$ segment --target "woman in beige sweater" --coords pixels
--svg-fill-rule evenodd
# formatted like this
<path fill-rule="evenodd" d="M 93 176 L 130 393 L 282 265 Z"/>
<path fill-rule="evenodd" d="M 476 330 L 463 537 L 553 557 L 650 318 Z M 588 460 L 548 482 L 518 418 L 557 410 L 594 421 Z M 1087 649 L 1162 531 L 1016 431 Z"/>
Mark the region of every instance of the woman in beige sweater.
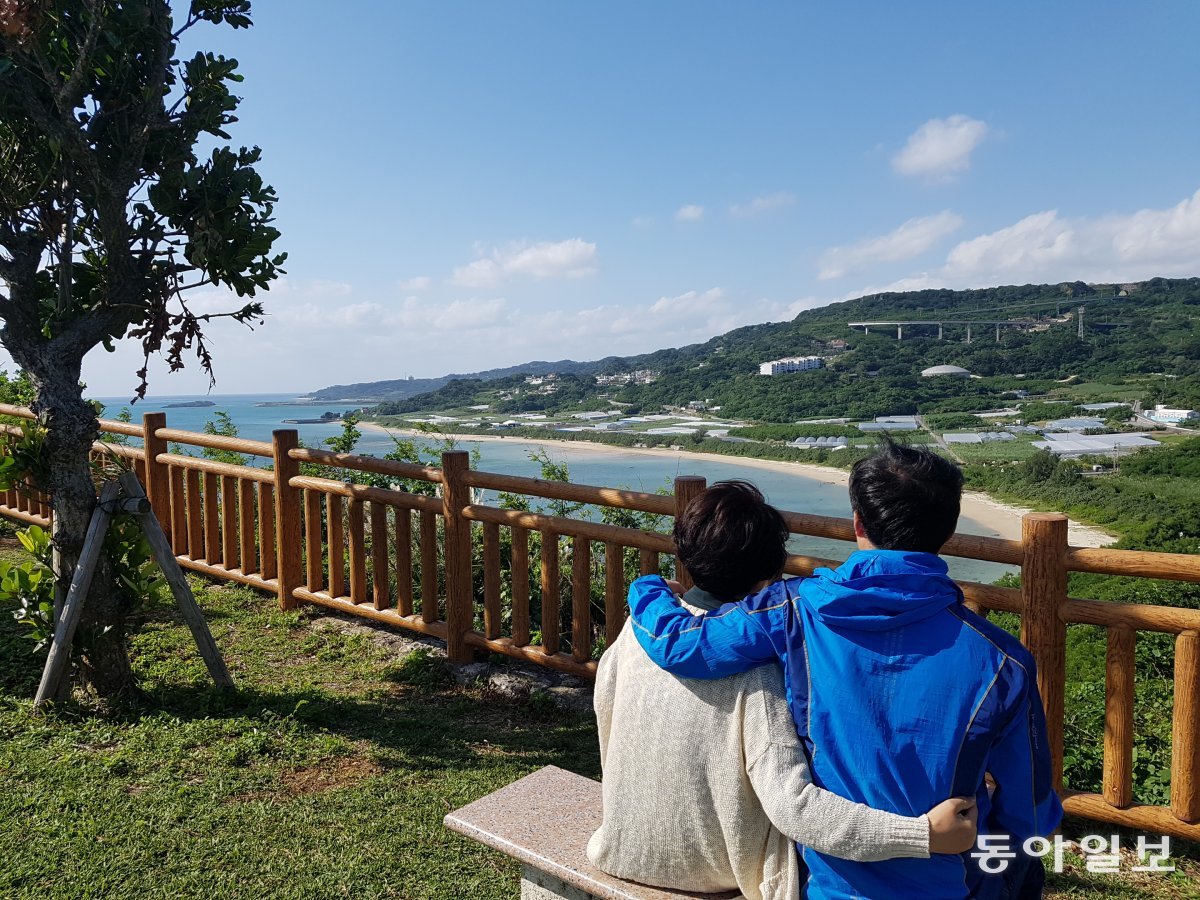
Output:
<path fill-rule="evenodd" d="M 588 846 L 589 858 L 600 868 L 616 876 L 653 885 L 700 892 L 739 890 L 750 900 L 794 900 L 800 896 L 801 876 L 794 841 L 823 852 L 863 861 L 964 852 L 975 842 L 974 799 L 950 799 L 920 817 L 904 817 L 855 803 L 812 785 L 807 760 L 786 702 L 781 674 L 777 666 L 764 666 L 721 681 L 701 681 L 674 677 L 650 661 L 632 633 L 631 620 L 600 661 L 594 694 L 603 769 L 604 819 Z M 699 496 L 677 522 L 675 535 L 680 559 L 698 584 L 683 597 L 698 613 L 747 594 L 761 581 L 773 579 L 782 568 L 787 531 L 781 519 L 751 484 L 724 481 Z"/>

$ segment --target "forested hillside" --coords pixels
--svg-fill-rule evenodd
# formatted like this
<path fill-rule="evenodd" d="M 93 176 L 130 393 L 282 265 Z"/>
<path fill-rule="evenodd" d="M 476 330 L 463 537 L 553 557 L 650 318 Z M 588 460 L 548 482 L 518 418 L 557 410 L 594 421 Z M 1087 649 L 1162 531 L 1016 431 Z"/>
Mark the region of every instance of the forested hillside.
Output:
<path fill-rule="evenodd" d="M 966 291 L 933 290 L 874 295 L 803 312 L 790 322 L 743 327 L 697 345 L 590 363 L 533 364 L 506 369 L 502 388 L 491 373 L 446 383 L 437 390 L 379 406 L 382 415 L 497 401 L 497 391 L 510 393 L 494 411 L 585 409 L 603 397 L 647 409 L 705 399 L 728 415 L 778 423 L 821 415 L 859 417 L 920 412 L 946 412 L 1000 405 L 1004 392 L 1018 389 L 1037 391 L 1063 379 L 1116 382 L 1160 372 L 1164 377 L 1144 380 L 1146 401 L 1196 406 L 1200 401 L 1200 279 L 1156 279 L 1137 285 L 1025 285 Z M 939 341 L 936 326 L 907 327 L 903 341 L 896 338 L 895 329 L 877 328 L 868 334 L 846 326 L 848 321 L 898 319 L 935 322 L 967 318 L 1024 322 L 1026 327 L 1003 327 L 998 342 L 991 326 L 974 326 L 971 344 L 965 342 L 965 326 L 947 324 Z M 778 357 L 817 354 L 827 357 L 825 369 L 772 377 L 759 376 L 758 363 Z M 546 373 L 548 365 L 561 374 L 571 374 L 569 389 L 521 397 L 520 375 Z M 648 384 L 597 385 L 592 375 L 651 369 L 659 376 Z M 920 378 L 921 369 L 939 364 L 960 365 L 982 379 Z M 1083 339 L 1077 335 L 1076 307 L 1086 304 Z"/>

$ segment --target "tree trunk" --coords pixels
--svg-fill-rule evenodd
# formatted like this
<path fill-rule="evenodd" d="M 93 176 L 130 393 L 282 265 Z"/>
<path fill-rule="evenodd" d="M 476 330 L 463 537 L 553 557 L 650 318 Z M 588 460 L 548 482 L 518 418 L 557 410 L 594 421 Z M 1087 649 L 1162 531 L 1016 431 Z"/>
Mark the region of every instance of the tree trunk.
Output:
<path fill-rule="evenodd" d="M 47 470 L 43 487 L 51 493 L 53 504 L 53 540 L 63 564 L 57 576 L 66 589 L 78 560 L 96 500 L 89 457 L 92 444 L 99 432 L 95 410 L 83 399 L 80 381 L 81 360 L 57 359 L 27 360 L 34 365 L 27 365 L 35 390 L 33 409 L 47 429 L 45 445 Z M 108 560 L 102 555 L 94 574 L 74 642 L 82 681 L 101 698 L 110 699 L 137 692 L 126 648 L 125 613 L 116 590 Z"/>

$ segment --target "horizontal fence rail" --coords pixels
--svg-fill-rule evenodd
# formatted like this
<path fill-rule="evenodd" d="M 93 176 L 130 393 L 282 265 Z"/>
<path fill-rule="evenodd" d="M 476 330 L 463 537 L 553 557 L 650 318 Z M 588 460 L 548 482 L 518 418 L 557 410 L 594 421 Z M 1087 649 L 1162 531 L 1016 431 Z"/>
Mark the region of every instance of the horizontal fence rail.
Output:
<path fill-rule="evenodd" d="M 92 456 L 96 465 L 135 469 L 182 565 L 201 574 L 274 593 L 282 609 L 308 603 L 441 639 L 451 659 L 465 662 L 478 650 L 497 653 L 588 678 L 594 677 L 598 657 L 625 627 L 628 582 L 640 575 L 656 573 L 693 583 L 674 555 L 670 523 L 707 484 L 701 477 L 677 477 L 673 494 L 658 494 L 471 470 L 466 452 L 446 452 L 439 467 L 301 447 L 295 430 L 275 431 L 271 443 L 169 429 L 164 413 L 152 413 L 140 425 L 103 419 Z M 942 554 L 1021 567 L 1021 588 L 960 581 L 966 602 L 976 611 L 1018 614 L 1022 639 L 1038 663 L 1038 684 L 1046 709 L 1056 787 L 1062 787 L 1066 630 L 1075 625 L 1105 628 L 1107 636 L 1102 787 L 1098 793 L 1064 791 L 1067 812 L 1095 820 L 1200 840 L 1200 610 L 1069 597 L 1068 572 L 1200 582 L 1200 558 L 1177 554 L 1069 546 L 1065 516 L 1032 512 L 1023 518 L 1021 541 L 956 533 Z M 1170 803 L 1162 807 L 1138 802 L 1133 789 L 1135 655 L 1139 632 L 1175 635 Z M 0 493 L 0 515 L 24 524 L 51 525 L 51 499 L 26 482 Z M 853 542 L 853 524 L 849 519 L 784 511 L 791 533 Z M 784 571 L 803 576 L 841 561 L 793 553 Z M 582 504 L 604 513 L 600 518 L 549 514 L 538 503 Z M 35 417 L 29 409 L 0 404 L 0 415 L 19 420 L 0 429 L 12 435 Z M 259 460 L 266 465 L 234 465 L 191 452 L 221 451 Z M 509 498 L 497 504 L 482 503 L 484 490 Z"/>

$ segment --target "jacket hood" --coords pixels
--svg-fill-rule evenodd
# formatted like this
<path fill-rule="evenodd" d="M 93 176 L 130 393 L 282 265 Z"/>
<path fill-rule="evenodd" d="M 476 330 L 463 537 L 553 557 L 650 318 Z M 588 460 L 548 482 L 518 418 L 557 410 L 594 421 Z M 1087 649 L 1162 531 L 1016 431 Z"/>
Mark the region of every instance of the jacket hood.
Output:
<path fill-rule="evenodd" d="M 948 565 L 934 553 L 880 550 L 861 550 L 854 553 L 838 569 L 820 568 L 815 570 L 813 579 L 805 587 L 810 607 L 817 618 L 832 627 L 869 631 L 877 631 L 895 628 L 925 619 L 958 602 L 961 596 L 958 587 L 948 575 Z"/>

